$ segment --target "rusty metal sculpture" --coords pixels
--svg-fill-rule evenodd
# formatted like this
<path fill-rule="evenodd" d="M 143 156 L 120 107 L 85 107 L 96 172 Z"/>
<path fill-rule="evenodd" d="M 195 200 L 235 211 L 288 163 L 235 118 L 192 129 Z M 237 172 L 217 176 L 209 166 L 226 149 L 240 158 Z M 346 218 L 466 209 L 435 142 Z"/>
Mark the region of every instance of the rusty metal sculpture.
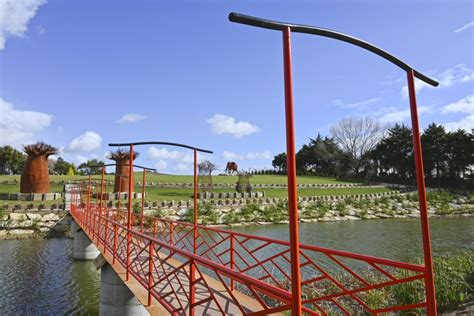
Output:
<path fill-rule="evenodd" d="M 20 186 L 20 193 L 50 193 L 50 180 L 48 166 L 48 157 L 57 153 L 57 148 L 54 147 L 43 142 L 37 142 L 39 143 L 24 146 L 23 149 L 28 156 L 28 157 L 21 175 Z"/>
<path fill-rule="evenodd" d="M 225 172 L 229 174 L 233 174 L 238 173 L 238 167 L 237 163 L 233 162 L 228 162 L 226 166 Z"/>
<path fill-rule="evenodd" d="M 108 159 L 115 160 L 116 164 L 114 187 L 114 192 L 129 192 L 129 181 L 128 177 L 129 175 L 130 153 L 127 151 L 119 149 L 117 151 L 109 154 Z M 139 155 L 139 152 L 134 152 L 133 157 L 134 161 Z M 134 190 L 132 182 L 131 192 L 135 191 Z"/>

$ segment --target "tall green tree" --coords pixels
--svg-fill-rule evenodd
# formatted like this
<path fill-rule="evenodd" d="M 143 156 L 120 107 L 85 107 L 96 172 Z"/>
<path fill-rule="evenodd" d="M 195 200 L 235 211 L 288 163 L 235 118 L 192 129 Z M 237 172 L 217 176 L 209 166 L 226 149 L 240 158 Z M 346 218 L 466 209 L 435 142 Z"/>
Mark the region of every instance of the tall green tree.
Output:
<path fill-rule="evenodd" d="M 470 166 L 474 166 L 474 138 L 472 133 L 469 133 L 461 129 L 457 130 L 458 131 L 451 132 L 446 135 L 446 144 L 444 148 L 447 161 L 448 172 L 451 179 L 460 178 L 465 178 Z"/>
<path fill-rule="evenodd" d="M 104 162 L 97 159 L 91 159 L 79 165 L 77 169 L 82 174 L 87 174 L 85 175 L 92 174 L 100 174 L 101 172 L 101 167 L 105 164 Z"/>
<path fill-rule="evenodd" d="M 26 155 L 10 146 L 4 146 L 0 148 L 0 174 L 4 175 L 21 174 L 26 161 L 27 157 Z"/>
<path fill-rule="evenodd" d="M 387 135 L 375 148 L 370 154 L 370 156 L 381 173 L 398 177 L 403 180 L 410 178 L 415 173 L 414 164 L 412 138 L 412 133 L 411 129 L 404 125 L 397 124 L 388 130 Z"/>
<path fill-rule="evenodd" d="M 423 150 L 423 155 L 425 174 L 428 179 L 435 177 L 440 178 L 442 174 L 446 172 L 447 168 L 447 157 L 446 153 L 447 139 L 447 134 L 443 126 L 431 123 L 424 131 L 421 137 L 422 146 Z"/>
<path fill-rule="evenodd" d="M 53 173 L 56 174 L 63 175 L 67 175 L 70 169 L 74 172 L 75 175 L 76 171 L 76 168 L 74 164 L 72 163 L 67 162 L 67 161 L 60 157 L 59 157 L 54 164 L 53 169 Z"/>
<path fill-rule="evenodd" d="M 280 153 L 275 156 L 272 162 L 272 166 L 280 172 L 282 172 L 286 173 L 287 169 L 287 157 L 286 153 Z"/>

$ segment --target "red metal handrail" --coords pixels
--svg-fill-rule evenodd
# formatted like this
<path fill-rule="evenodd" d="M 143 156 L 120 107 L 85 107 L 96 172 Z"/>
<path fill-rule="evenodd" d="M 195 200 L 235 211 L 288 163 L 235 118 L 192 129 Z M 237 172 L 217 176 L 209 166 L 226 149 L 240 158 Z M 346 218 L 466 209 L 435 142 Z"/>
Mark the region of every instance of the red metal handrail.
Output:
<path fill-rule="evenodd" d="M 171 313 L 190 314 L 196 307 L 212 303 L 216 313 L 226 314 L 215 294 L 214 285 L 205 282 L 217 283 L 236 309 L 243 314 L 250 314 L 238 292 L 244 293 L 253 303 L 254 313 L 263 314 L 291 309 L 291 278 L 288 273 L 291 263 L 289 256 L 289 242 L 227 230 L 133 214 L 128 218 L 128 213 L 118 209 L 108 208 L 100 214 L 100 209 L 74 200 L 72 214 L 87 233 L 112 254 L 114 263 L 118 261 L 148 292 L 148 302 L 154 298 Z M 364 311 L 373 314 L 413 309 L 426 308 L 426 300 L 409 304 L 399 304 L 393 303 L 389 306 L 369 306 L 366 298 L 371 292 L 383 290 L 426 278 L 426 270 L 424 266 L 310 245 L 300 244 L 300 265 L 303 313 L 323 316 L 333 309 L 348 314 Z M 208 293 L 205 299 L 188 300 L 192 297 L 192 286 L 200 286 L 200 293 Z M 380 277 L 374 281 L 361 274 L 361 269 L 353 266 L 362 266 Z M 155 290 L 157 280 L 171 288 L 163 294 Z M 195 303 L 186 305 L 182 299 Z M 174 283 L 179 283 L 176 289 L 172 287 Z"/>

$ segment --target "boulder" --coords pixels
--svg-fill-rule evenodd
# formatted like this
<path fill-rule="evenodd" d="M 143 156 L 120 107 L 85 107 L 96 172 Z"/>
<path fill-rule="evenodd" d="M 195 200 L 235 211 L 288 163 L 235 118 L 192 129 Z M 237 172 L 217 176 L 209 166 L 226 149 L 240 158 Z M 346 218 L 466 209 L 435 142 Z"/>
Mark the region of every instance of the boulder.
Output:
<path fill-rule="evenodd" d="M 59 232 L 65 232 L 69 230 L 69 226 L 65 224 L 58 224 L 53 227 L 54 231 Z"/>
<path fill-rule="evenodd" d="M 27 218 L 26 214 L 22 213 L 10 213 L 10 219 L 13 221 L 22 221 L 27 220 Z"/>
<path fill-rule="evenodd" d="M 15 229 L 11 230 L 9 232 L 10 235 L 30 235 L 35 233 L 35 231 L 33 230 L 16 229 Z"/>
<path fill-rule="evenodd" d="M 33 221 L 31 220 L 24 220 L 26 221 L 22 221 L 18 223 L 18 227 L 21 228 L 31 228 L 33 225 Z"/>
<path fill-rule="evenodd" d="M 178 211 L 177 211 L 176 215 L 180 217 L 185 216 L 188 212 L 188 210 L 184 208 L 182 209 L 181 209 Z"/>
<path fill-rule="evenodd" d="M 49 214 L 43 216 L 42 219 L 43 222 L 52 221 L 58 221 L 60 219 L 58 215 L 53 213 L 49 213 Z"/>
<path fill-rule="evenodd" d="M 42 219 L 42 216 L 40 214 L 32 213 L 26 213 L 26 215 L 29 220 L 38 221 Z"/>

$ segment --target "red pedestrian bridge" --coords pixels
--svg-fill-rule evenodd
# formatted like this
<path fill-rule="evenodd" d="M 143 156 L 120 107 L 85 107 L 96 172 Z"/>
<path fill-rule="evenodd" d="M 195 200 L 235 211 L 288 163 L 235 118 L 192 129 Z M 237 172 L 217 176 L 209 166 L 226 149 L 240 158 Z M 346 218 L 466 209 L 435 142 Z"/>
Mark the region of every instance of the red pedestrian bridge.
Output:
<path fill-rule="evenodd" d="M 130 148 L 129 187 L 127 208 L 106 205 L 103 201 L 105 167 L 103 167 L 100 188 L 91 184 L 91 178 L 79 184 L 72 192 L 71 213 L 80 230 L 84 232 L 115 272 L 146 309 L 153 315 L 266 315 L 270 314 L 313 315 L 397 314 L 403 311 L 436 315 L 436 304 L 422 155 L 414 82 L 415 77 L 433 86 L 438 85 L 436 81 L 422 74 L 394 56 L 369 43 L 342 33 L 316 27 L 270 21 L 233 13 L 228 17 L 234 22 L 283 32 L 283 38 L 288 189 L 289 240 L 280 240 L 198 225 L 197 182 L 197 152 L 212 152 L 190 146 L 166 142 L 149 142 L 109 144 L 113 146 L 126 146 Z M 299 243 L 293 108 L 293 99 L 290 38 L 292 32 L 324 36 L 355 45 L 381 57 L 405 71 L 407 76 L 413 135 L 413 146 L 417 178 L 424 263 L 419 265 Z M 134 145 L 182 146 L 194 152 L 194 194 L 192 222 L 178 222 L 145 215 L 144 208 L 146 167 L 143 171 L 142 199 L 141 208 L 134 208 L 132 202 Z M 414 301 L 393 299 L 401 289 L 410 289 L 418 299 Z"/>
<path fill-rule="evenodd" d="M 130 227 L 128 221 L 129 212 L 93 204 L 88 204 L 78 191 L 74 196 L 70 211 L 75 220 L 97 247 L 109 263 L 152 314 L 166 313 L 179 315 L 190 314 L 204 315 L 231 314 L 265 315 L 290 311 L 292 307 L 290 242 L 286 241 L 244 234 L 227 230 L 145 216 L 132 212 Z M 362 313 L 379 314 L 385 312 L 426 308 L 425 300 L 408 305 L 371 306 L 367 301 L 378 292 L 394 290 L 397 285 L 419 282 L 425 278 L 426 267 L 310 245 L 300 244 L 299 250 L 303 312 L 312 315 L 326 315 L 335 310 L 347 315 Z"/>

